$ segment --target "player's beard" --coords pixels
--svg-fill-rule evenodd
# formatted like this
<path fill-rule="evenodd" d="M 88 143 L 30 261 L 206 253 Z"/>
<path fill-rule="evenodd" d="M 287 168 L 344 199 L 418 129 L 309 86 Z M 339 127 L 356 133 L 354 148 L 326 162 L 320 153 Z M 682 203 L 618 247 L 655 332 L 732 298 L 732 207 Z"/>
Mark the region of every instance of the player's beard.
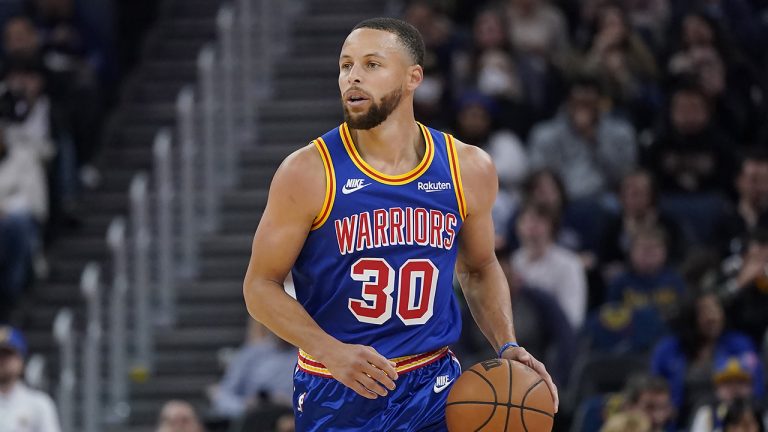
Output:
<path fill-rule="evenodd" d="M 355 116 L 351 115 L 347 107 L 342 100 L 345 121 L 351 129 L 366 130 L 372 129 L 384 122 L 400 103 L 403 93 L 401 88 L 397 88 L 384 96 L 379 103 L 371 100 L 371 105 L 366 113 Z"/>

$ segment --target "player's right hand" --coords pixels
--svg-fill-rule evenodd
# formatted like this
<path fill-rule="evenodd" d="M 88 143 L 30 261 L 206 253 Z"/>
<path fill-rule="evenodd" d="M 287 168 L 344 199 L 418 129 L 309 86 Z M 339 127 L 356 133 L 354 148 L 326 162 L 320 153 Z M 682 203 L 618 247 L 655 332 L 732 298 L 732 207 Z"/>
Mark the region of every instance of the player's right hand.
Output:
<path fill-rule="evenodd" d="M 369 346 L 346 344 L 340 342 L 320 353 L 315 354 L 316 358 L 329 370 L 335 379 L 350 388 L 363 397 L 374 400 L 380 396 L 386 396 L 388 392 L 396 388 L 394 381 L 398 378 L 394 363 L 382 356 L 373 348 Z"/>

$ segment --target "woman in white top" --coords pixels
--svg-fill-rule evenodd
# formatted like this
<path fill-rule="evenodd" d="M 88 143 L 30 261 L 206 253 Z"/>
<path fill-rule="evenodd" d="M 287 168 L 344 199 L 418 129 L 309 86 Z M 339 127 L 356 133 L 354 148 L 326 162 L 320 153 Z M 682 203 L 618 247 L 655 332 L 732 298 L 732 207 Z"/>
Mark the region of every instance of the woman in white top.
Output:
<path fill-rule="evenodd" d="M 521 245 L 512 258 L 513 267 L 521 275 L 527 286 L 547 292 L 556 298 L 573 328 L 578 330 L 583 323 L 586 311 L 587 289 L 585 270 L 578 255 L 558 245 L 554 241 L 559 222 L 559 216 L 554 209 L 537 203 L 526 203 L 521 210 L 517 222 L 517 234 Z"/>

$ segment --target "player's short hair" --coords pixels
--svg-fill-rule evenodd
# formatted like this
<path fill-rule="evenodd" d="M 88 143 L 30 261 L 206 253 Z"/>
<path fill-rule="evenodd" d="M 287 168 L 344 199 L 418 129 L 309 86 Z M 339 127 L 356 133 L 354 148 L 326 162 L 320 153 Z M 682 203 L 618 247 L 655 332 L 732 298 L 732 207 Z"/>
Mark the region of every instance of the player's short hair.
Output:
<path fill-rule="evenodd" d="M 365 20 L 355 25 L 352 31 L 363 28 L 385 31 L 393 34 L 397 36 L 401 44 L 406 48 L 415 64 L 423 66 L 426 48 L 422 37 L 418 30 L 412 25 L 403 20 L 386 17 L 378 17 Z"/>

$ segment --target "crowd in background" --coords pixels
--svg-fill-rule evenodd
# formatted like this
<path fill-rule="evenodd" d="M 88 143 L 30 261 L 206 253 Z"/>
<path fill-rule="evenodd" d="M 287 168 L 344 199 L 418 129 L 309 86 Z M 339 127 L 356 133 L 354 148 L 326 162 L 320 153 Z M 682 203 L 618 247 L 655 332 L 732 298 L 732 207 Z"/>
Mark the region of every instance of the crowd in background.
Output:
<path fill-rule="evenodd" d="M 1 45 L 0 50 L 0 322 L 8 322 L 20 297 L 35 278 L 45 277 L 48 267 L 45 257 L 45 247 L 60 231 L 79 224 L 82 215 L 78 208 L 78 198 L 82 188 L 97 186 L 99 179 L 98 171 L 90 164 L 101 140 L 101 126 L 105 112 L 107 87 L 113 84 L 114 72 L 109 49 L 103 44 L 110 39 L 98 32 L 99 26 L 71 0 L 4 0 L 0 6 Z"/>

